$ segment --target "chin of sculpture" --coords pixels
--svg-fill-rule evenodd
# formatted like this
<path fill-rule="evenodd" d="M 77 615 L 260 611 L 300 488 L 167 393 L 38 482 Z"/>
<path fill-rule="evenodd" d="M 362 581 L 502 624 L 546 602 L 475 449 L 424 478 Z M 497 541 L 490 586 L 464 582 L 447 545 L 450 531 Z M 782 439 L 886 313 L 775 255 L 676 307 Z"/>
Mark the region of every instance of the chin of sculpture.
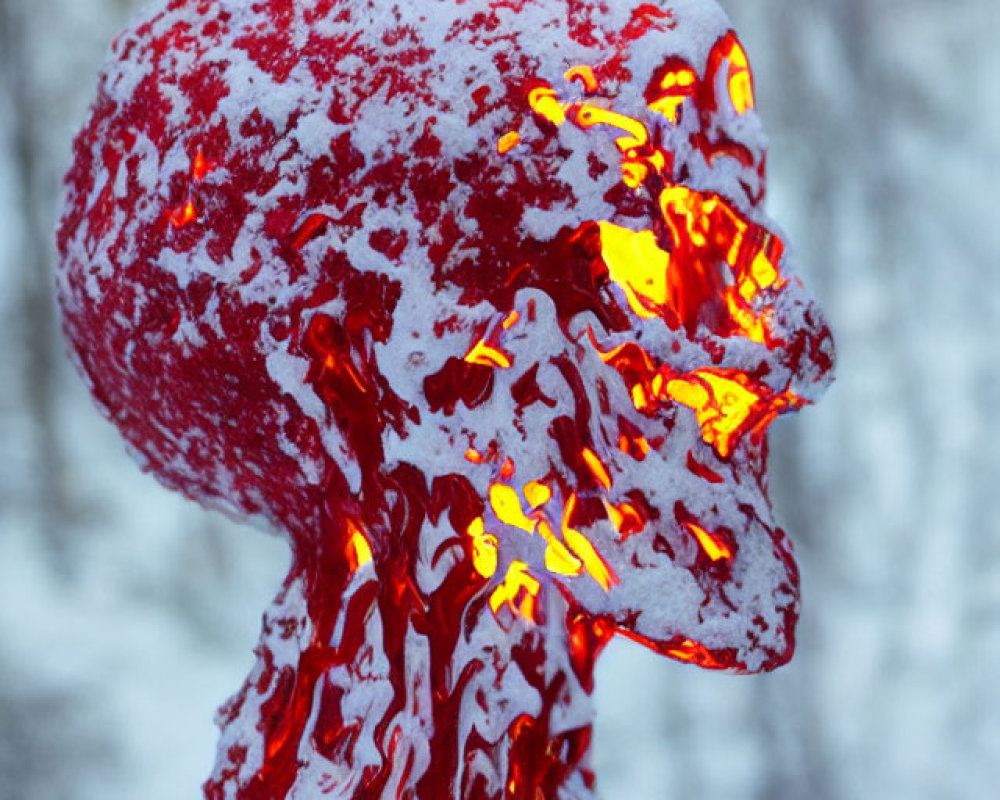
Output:
<path fill-rule="evenodd" d="M 766 429 L 774 419 L 815 399 L 831 377 L 834 350 L 823 317 L 793 272 L 781 238 L 763 211 L 765 146 L 745 52 L 715 3 L 572 0 L 171 1 L 155 6 L 116 39 L 88 121 L 76 139 L 59 237 L 58 287 L 66 334 L 91 391 L 146 470 L 185 495 L 240 517 L 261 517 L 285 535 L 293 551 L 291 571 L 265 618 L 254 671 L 220 713 L 221 743 L 207 798 L 593 798 L 589 759 L 594 661 L 611 637 L 623 634 L 666 656 L 714 669 L 754 672 L 778 667 L 792 655 L 799 597 L 792 547 L 773 519 L 766 484 Z"/>

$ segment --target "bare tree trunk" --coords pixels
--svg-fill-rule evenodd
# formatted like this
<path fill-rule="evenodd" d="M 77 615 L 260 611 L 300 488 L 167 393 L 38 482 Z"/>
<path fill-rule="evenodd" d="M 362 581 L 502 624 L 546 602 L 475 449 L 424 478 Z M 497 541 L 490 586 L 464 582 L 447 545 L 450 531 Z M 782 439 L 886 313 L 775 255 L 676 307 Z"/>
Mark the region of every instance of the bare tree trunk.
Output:
<path fill-rule="evenodd" d="M 60 341 L 54 311 L 52 285 L 53 236 L 50 208 L 53 194 L 45 184 L 45 153 L 40 145 L 39 104 L 44 101 L 30 47 L 31 37 L 27 23 L 28 5 L 22 0 L 5 0 L 0 6 L 0 64 L 8 81 L 16 178 L 21 201 L 23 234 L 20 258 L 20 316 L 14 323 L 20 336 L 12 340 L 23 348 L 23 393 L 33 436 L 34 455 L 33 474 L 34 496 L 30 498 L 39 532 L 47 544 L 52 566 L 65 576 L 71 572 L 68 530 L 68 502 L 65 465 L 56 402 Z"/>

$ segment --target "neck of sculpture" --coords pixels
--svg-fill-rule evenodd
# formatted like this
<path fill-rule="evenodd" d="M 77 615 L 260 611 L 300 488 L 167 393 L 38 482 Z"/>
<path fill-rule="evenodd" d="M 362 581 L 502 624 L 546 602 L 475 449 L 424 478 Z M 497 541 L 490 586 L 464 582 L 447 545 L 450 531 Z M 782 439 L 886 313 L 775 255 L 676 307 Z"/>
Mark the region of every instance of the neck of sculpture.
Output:
<path fill-rule="evenodd" d="M 322 787 L 336 787 L 335 795 L 361 800 L 462 798 L 468 800 L 588 800 L 594 796 L 589 761 L 593 659 L 572 658 L 564 601 L 557 591 L 547 592 L 537 620 L 527 621 L 505 606 L 495 614 L 473 576 L 454 564 L 431 595 L 418 592 L 412 576 L 380 570 L 371 562 L 352 572 L 299 564 L 265 618 L 257 665 L 241 692 L 220 714 L 223 732 L 215 774 L 206 787 L 206 797 L 229 797 L 226 787 L 237 788 L 236 796 L 253 800 L 311 795 Z M 247 759 L 260 752 L 259 764 Z"/>

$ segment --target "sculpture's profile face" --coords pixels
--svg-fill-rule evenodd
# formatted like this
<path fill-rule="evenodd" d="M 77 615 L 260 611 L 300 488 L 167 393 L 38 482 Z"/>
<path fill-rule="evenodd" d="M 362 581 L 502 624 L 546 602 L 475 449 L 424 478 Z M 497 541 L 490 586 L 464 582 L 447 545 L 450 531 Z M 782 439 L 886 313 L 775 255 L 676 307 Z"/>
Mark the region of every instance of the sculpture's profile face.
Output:
<path fill-rule="evenodd" d="M 766 487 L 766 427 L 813 399 L 830 379 L 833 347 L 820 313 L 790 269 L 781 239 L 763 214 L 764 146 L 746 54 L 714 3 L 562 0 L 392 2 L 175 2 L 119 37 L 90 120 L 77 140 L 60 237 L 60 293 L 66 329 L 95 395 L 148 467 L 163 481 L 206 503 L 266 518 L 289 533 L 296 559 L 281 597 L 262 646 L 272 657 L 228 710 L 220 765 L 207 792 L 272 792 L 322 783 L 310 770 L 322 761 L 336 786 L 365 797 L 412 784 L 420 798 L 456 785 L 464 796 L 587 796 L 586 737 L 574 696 L 589 693 L 592 664 L 603 643 L 619 632 L 672 657 L 709 667 L 751 671 L 773 668 L 791 656 L 799 588 L 790 546 L 772 518 Z M 538 762 L 524 748 L 559 735 L 565 751 Z M 542 680 L 540 657 L 566 681 Z M 306 738 L 318 761 L 302 761 Z"/>

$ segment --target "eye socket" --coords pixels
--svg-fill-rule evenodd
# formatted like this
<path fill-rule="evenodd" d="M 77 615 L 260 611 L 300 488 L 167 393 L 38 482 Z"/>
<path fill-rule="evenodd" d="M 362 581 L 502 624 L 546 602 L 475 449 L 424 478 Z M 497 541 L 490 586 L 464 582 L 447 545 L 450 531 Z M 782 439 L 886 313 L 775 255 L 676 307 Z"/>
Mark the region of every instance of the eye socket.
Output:
<path fill-rule="evenodd" d="M 665 117 L 673 124 L 678 124 L 682 117 L 685 100 L 692 98 L 705 109 L 717 109 L 726 97 L 737 114 L 742 115 L 755 108 L 754 80 L 746 52 L 735 33 L 731 31 L 715 44 L 709 56 L 703 80 L 687 61 L 676 57 L 668 58 L 654 72 L 644 92 L 644 98 L 649 109 Z"/>
<path fill-rule="evenodd" d="M 696 94 L 698 86 L 698 76 L 692 67 L 680 58 L 669 58 L 655 71 L 644 93 L 646 104 L 653 111 L 662 115 L 675 125 L 679 122 L 684 101 Z"/>

